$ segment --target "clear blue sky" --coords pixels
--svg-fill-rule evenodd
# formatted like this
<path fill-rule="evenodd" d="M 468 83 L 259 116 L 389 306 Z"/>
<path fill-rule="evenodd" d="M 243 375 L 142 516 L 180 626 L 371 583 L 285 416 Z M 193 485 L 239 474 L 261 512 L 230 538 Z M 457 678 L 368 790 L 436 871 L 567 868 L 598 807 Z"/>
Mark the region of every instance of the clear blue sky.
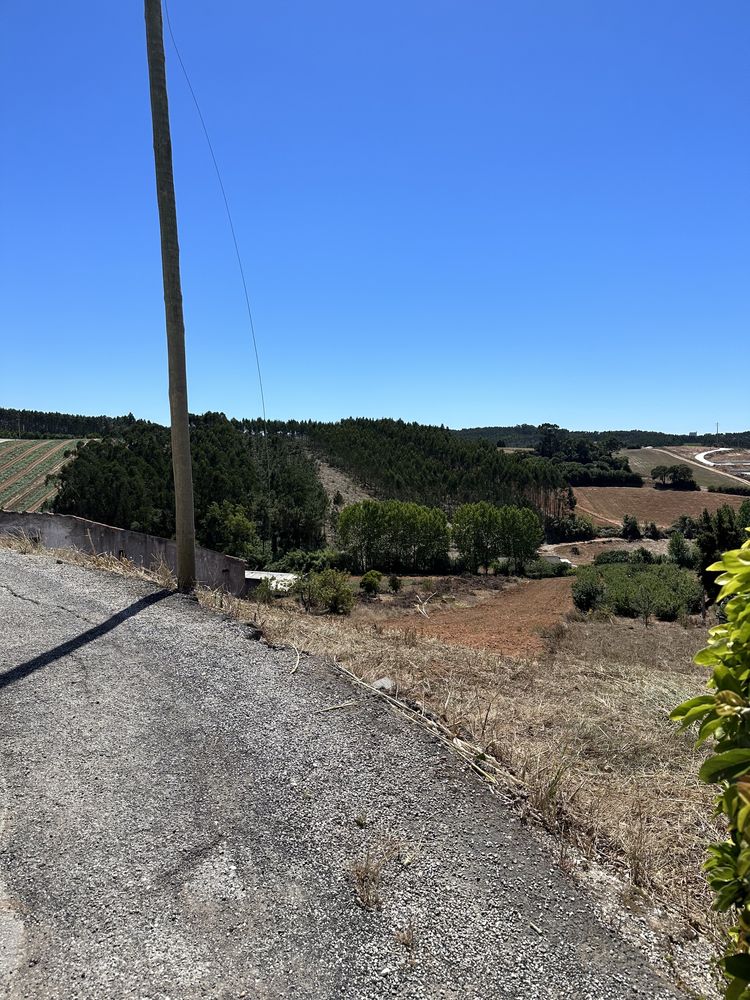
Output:
<path fill-rule="evenodd" d="M 750 427 L 745 377 L 750 337 L 750 4 L 742 0 L 433 0 L 321 1 L 171 0 L 171 20 L 222 166 L 249 281 L 270 417 L 394 416 L 456 426 L 552 421 L 574 428 L 644 427 L 685 431 Z M 91 413 L 127 413 L 163 421 L 167 418 L 166 356 L 142 7 L 140 3 L 5 4 L 0 35 L 0 95 L 2 120 L 0 274 L 0 405 Z M 254 417 L 261 407 L 239 276 L 216 179 L 196 116 L 167 36 L 167 54 L 187 331 L 191 409 Z M 721 373 L 734 388 L 717 399 Z"/>

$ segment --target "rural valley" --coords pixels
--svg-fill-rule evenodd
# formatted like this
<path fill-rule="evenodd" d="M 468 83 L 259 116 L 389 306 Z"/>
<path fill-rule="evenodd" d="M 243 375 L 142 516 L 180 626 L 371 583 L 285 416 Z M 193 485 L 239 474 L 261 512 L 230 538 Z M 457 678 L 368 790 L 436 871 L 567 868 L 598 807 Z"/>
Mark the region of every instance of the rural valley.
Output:
<path fill-rule="evenodd" d="M 722 550 L 739 545 L 750 522 L 750 435 L 729 442 L 639 443 L 648 433 L 577 434 L 546 424 L 509 446 L 519 428 L 494 428 L 470 433 L 387 420 L 352 420 L 339 423 L 232 421 L 217 413 L 191 417 L 198 539 L 206 546 L 244 559 L 249 571 L 264 569 L 268 576 L 243 598 L 203 589 L 200 601 L 256 628 L 275 644 L 333 659 L 347 673 L 378 691 L 447 743 L 529 823 L 547 834 L 558 864 L 596 892 L 601 912 L 668 974 L 700 995 L 714 996 L 711 962 L 724 934 L 699 871 L 706 839 L 714 834 L 708 791 L 695 778 L 703 756 L 667 717 L 677 702 L 700 694 L 706 674 L 691 663 L 716 618 L 711 564 Z M 174 533 L 167 429 L 129 417 L 112 419 L 0 411 L 5 439 L 0 445 L 0 496 L 7 511 L 49 511 L 168 537 Z M 128 566 L 91 551 L 78 556 L 129 573 Z M 273 587 L 274 570 L 297 580 L 290 590 Z"/>

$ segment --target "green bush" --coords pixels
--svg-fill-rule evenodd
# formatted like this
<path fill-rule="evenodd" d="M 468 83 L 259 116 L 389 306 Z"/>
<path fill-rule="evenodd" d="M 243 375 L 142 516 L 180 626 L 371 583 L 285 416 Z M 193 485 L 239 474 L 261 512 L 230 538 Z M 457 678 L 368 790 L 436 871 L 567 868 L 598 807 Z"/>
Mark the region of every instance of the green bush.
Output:
<path fill-rule="evenodd" d="M 596 566 L 614 564 L 639 564 L 652 565 L 661 563 L 665 561 L 664 557 L 653 552 L 644 546 L 640 546 L 632 550 L 621 549 L 599 552 L 593 560 Z"/>
<path fill-rule="evenodd" d="M 586 612 L 600 608 L 604 599 L 605 589 L 601 576 L 594 567 L 584 567 L 578 570 L 576 579 L 573 585 L 572 591 L 574 603 L 579 610 Z"/>
<path fill-rule="evenodd" d="M 596 537 L 596 530 L 591 519 L 584 517 L 572 515 L 564 518 L 546 518 L 544 528 L 546 541 L 550 543 L 559 543 L 573 541 L 586 541 Z"/>
<path fill-rule="evenodd" d="M 330 568 L 341 569 L 346 566 L 346 557 L 344 553 L 328 548 L 310 551 L 293 550 L 267 566 L 267 569 L 280 572 L 307 573 L 312 571 L 317 572 Z"/>
<path fill-rule="evenodd" d="M 601 608 L 621 617 L 643 617 L 647 621 L 652 615 L 662 621 L 672 621 L 683 615 L 700 611 L 702 595 L 700 583 L 692 572 L 669 563 L 654 564 L 629 562 L 624 564 L 612 563 L 579 568 L 573 590 L 574 601 L 579 610 L 587 611 Z"/>
<path fill-rule="evenodd" d="M 326 569 L 320 572 L 311 572 L 297 580 L 292 589 L 293 593 L 297 595 L 306 611 L 327 612 L 338 614 L 349 614 L 354 604 L 354 594 L 348 582 L 348 578 L 345 573 L 332 569 Z"/>
<path fill-rule="evenodd" d="M 400 577 L 395 574 L 390 574 L 388 581 L 389 590 L 395 594 L 401 590 L 402 586 L 402 582 Z"/>
<path fill-rule="evenodd" d="M 749 539 L 738 549 L 725 552 L 719 561 L 707 567 L 712 571 L 721 573 L 717 581 L 721 588 L 717 599 L 724 602 L 726 622 L 711 629 L 708 647 L 697 654 L 695 661 L 699 666 L 712 668 L 709 691 L 678 706 L 669 716 L 684 728 L 698 723 L 697 746 L 711 740 L 713 752 L 702 764 L 698 775 L 702 781 L 717 785 L 716 812 L 726 820 L 726 839 L 708 846 L 709 857 L 704 866 L 709 884 L 715 894 L 714 908 L 720 912 L 734 911 L 735 923 L 726 936 L 726 951 L 722 964 L 726 1000 L 747 1000 L 750 996 L 750 885 L 750 668 L 750 543 Z"/>
<path fill-rule="evenodd" d="M 375 570 L 370 570 L 362 576 L 359 585 L 360 589 L 368 596 L 374 596 L 379 593 L 382 574 Z"/>
<path fill-rule="evenodd" d="M 625 549 L 616 549 L 612 550 L 608 550 L 597 553 L 594 559 L 594 565 L 603 565 L 629 563 L 631 561 L 630 552 Z"/>
<path fill-rule="evenodd" d="M 679 531 L 675 531 L 671 536 L 668 547 L 668 556 L 669 560 L 679 566 L 690 569 L 695 568 L 697 564 L 698 556 L 695 547 L 687 542 L 684 535 Z"/>
<path fill-rule="evenodd" d="M 623 519 L 622 532 L 621 530 L 622 537 L 628 540 L 640 540 L 642 536 L 640 528 L 637 519 L 634 515 L 626 514 Z"/>
<path fill-rule="evenodd" d="M 271 605 L 274 596 L 274 593 L 271 581 L 267 578 L 263 578 L 253 590 L 251 596 L 258 604 Z"/>
<path fill-rule="evenodd" d="M 555 578 L 571 575 L 574 571 L 568 562 L 553 562 L 543 559 L 537 559 L 530 563 L 526 566 L 524 575 L 532 579 Z"/>

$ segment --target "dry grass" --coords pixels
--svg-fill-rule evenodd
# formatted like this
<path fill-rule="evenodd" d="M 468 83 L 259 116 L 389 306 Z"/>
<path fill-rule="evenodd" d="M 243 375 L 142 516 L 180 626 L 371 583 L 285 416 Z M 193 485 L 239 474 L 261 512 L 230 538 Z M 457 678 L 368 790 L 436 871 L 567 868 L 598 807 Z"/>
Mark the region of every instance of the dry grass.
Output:
<path fill-rule="evenodd" d="M 39 539 L 25 532 L 19 532 L 0 534 L 0 547 L 7 548 L 26 554 L 43 551 L 63 562 L 102 570 L 123 576 L 140 578 L 156 584 L 165 589 L 176 589 L 176 578 L 168 565 L 161 557 L 148 568 L 140 566 L 128 559 L 120 558 L 108 553 L 98 553 L 92 548 L 91 552 L 74 549 L 44 549 Z"/>
<path fill-rule="evenodd" d="M 715 836 L 710 792 L 696 780 L 700 759 L 689 735 L 679 733 L 668 719 L 669 709 L 702 689 L 703 673 L 691 663 L 693 654 L 706 643 L 704 629 L 657 622 L 646 631 L 642 625 L 625 620 L 569 621 L 555 636 L 555 648 L 540 657 L 514 660 L 416 635 L 412 628 L 399 631 L 341 618 L 306 616 L 285 601 L 265 610 L 265 630 L 269 640 L 330 657 L 367 684 L 385 675 L 395 681 L 397 698 L 450 741 L 464 759 L 508 790 L 525 816 L 572 842 L 582 857 L 603 864 L 630 885 L 684 917 L 700 930 L 709 931 L 709 898 L 700 871 L 706 841 Z M 253 607 L 238 601 L 239 616 L 253 621 Z"/>
<path fill-rule="evenodd" d="M 514 659 L 420 635 L 410 626 L 396 627 L 371 615 L 365 619 L 306 615 L 287 598 L 265 606 L 214 591 L 198 590 L 202 605 L 253 625 L 272 643 L 329 657 L 356 680 L 368 684 L 385 675 L 395 683 L 394 697 L 379 695 L 423 725 L 497 787 L 524 816 L 559 836 L 560 862 L 586 878 L 589 864 L 615 876 L 623 891 L 623 904 L 653 902 L 664 912 L 664 935 L 680 935 L 679 926 L 689 924 L 707 939 L 719 937 L 720 926 L 710 914 L 710 896 L 700 872 L 706 842 L 718 836 L 712 820 L 712 792 L 696 780 L 701 757 L 694 749 L 691 735 L 678 732 L 667 714 L 678 702 L 701 691 L 706 676 L 691 660 L 706 641 L 705 628 L 696 623 L 654 623 L 647 631 L 640 623 L 607 617 L 592 621 L 574 613 L 548 637 L 548 650 L 540 656 Z M 395 855 L 378 842 L 351 869 L 359 901 L 365 908 L 378 908 L 384 867 Z M 163 582 L 150 573 L 111 557 L 54 553 L 70 561 Z M 0 540 L 24 552 L 37 548 L 31 539 Z"/>
<path fill-rule="evenodd" d="M 366 910 L 379 910 L 382 905 L 381 891 L 383 882 L 383 872 L 388 863 L 401 857 L 403 846 L 398 839 L 390 836 L 383 836 L 373 844 L 368 845 L 363 856 L 354 862 L 351 867 L 351 875 L 358 903 Z"/>

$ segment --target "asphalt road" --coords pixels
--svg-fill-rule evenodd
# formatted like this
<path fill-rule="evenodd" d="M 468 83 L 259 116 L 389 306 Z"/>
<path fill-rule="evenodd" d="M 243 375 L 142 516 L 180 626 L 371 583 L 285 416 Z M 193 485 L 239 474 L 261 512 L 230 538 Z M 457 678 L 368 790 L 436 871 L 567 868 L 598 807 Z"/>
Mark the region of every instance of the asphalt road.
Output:
<path fill-rule="evenodd" d="M 293 675 L 294 655 L 256 642 L 245 628 L 203 611 L 191 599 L 153 591 L 147 584 L 0 548 L 0 996 L 41 1000 L 302 998 L 360 1000 L 383 997 L 465 1000 L 627 1000 L 678 996 L 645 967 L 640 957 L 596 920 L 590 898 L 553 866 L 530 832 L 440 746 L 335 675 L 331 667 L 304 657 Z M 388 852 L 379 892 L 383 908 L 369 911 L 358 904 L 351 868 L 369 849 L 375 859 Z"/>

